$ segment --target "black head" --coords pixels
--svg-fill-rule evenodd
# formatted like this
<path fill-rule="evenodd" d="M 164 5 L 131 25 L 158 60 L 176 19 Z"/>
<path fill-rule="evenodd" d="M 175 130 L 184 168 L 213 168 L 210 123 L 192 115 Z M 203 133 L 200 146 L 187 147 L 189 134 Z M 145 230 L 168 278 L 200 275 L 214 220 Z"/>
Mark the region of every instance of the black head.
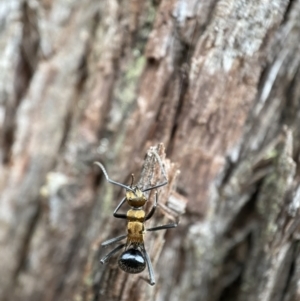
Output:
<path fill-rule="evenodd" d="M 146 266 L 146 262 L 144 257 L 142 253 L 137 249 L 131 248 L 122 253 L 119 258 L 118 263 L 120 268 L 124 271 L 128 273 L 133 273 L 133 274 L 142 272 L 145 268 Z"/>

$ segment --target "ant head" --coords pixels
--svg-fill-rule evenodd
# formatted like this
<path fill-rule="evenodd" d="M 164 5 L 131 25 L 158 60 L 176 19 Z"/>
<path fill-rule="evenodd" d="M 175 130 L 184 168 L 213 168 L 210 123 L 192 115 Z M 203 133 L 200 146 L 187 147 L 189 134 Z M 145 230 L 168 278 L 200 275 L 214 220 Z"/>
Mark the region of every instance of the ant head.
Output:
<path fill-rule="evenodd" d="M 134 191 L 128 190 L 126 192 L 126 197 L 128 204 L 132 207 L 138 208 L 144 206 L 145 202 L 146 204 L 147 199 L 142 190 L 135 186 Z"/>
<path fill-rule="evenodd" d="M 138 249 L 132 248 L 131 248 L 122 253 L 119 258 L 118 263 L 119 267 L 124 271 L 128 273 L 133 273 L 133 274 L 142 272 L 145 268 L 146 267 L 146 263 L 145 259 L 143 255 Z"/>

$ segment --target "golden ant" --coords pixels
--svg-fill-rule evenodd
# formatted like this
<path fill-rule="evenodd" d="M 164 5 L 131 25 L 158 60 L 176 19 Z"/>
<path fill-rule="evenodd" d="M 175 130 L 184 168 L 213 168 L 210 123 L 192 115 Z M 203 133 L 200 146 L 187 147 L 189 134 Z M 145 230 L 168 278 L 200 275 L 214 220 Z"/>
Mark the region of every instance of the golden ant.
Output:
<path fill-rule="evenodd" d="M 147 264 L 149 275 L 149 281 L 150 285 L 155 285 L 155 277 L 151 261 L 144 245 L 144 236 L 147 231 L 157 231 L 177 227 L 178 223 L 173 223 L 150 228 L 145 228 L 145 222 L 151 218 L 155 212 L 158 203 L 157 190 L 156 193 L 155 202 L 147 216 L 143 208 L 148 199 L 144 192 L 159 188 L 168 184 L 168 180 L 159 155 L 153 150 L 152 151 L 160 165 L 162 173 L 166 179 L 163 183 L 144 189 L 142 189 L 137 186 L 133 186 L 134 177 L 132 174 L 132 180 L 130 186 L 125 185 L 114 181 L 109 178 L 105 168 L 102 164 L 98 162 L 93 163 L 100 167 L 109 183 L 120 186 L 126 189 L 126 194 L 114 211 L 114 217 L 128 220 L 127 221 L 127 234 L 116 237 L 103 242 L 100 246 L 108 246 L 127 238 L 126 242 L 119 245 L 101 259 L 102 264 L 106 263 L 110 257 L 125 247 L 125 251 L 119 256 L 118 263 L 119 267 L 124 271 L 128 273 L 139 273 L 143 271 Z M 124 214 L 117 213 L 119 210 L 126 201 L 131 208 Z"/>

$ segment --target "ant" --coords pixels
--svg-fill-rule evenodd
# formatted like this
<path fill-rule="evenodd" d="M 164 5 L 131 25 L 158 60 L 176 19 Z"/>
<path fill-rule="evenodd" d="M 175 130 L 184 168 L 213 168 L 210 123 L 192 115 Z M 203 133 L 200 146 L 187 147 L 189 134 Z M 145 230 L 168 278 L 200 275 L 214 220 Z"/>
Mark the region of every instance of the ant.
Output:
<path fill-rule="evenodd" d="M 126 194 L 114 211 L 113 215 L 116 218 L 127 219 L 127 234 L 122 235 L 105 241 L 100 245 L 105 247 L 127 238 L 127 241 L 117 246 L 99 261 L 103 264 L 109 260 L 109 258 L 125 247 L 125 251 L 119 256 L 118 265 L 124 272 L 136 274 L 141 272 L 145 269 L 147 264 L 149 275 L 149 284 L 153 286 L 155 283 L 155 279 L 154 272 L 150 258 L 144 246 L 144 236 L 146 231 L 157 231 L 177 227 L 178 223 L 173 223 L 145 229 L 145 222 L 151 218 L 155 212 L 158 203 L 157 190 L 155 196 L 155 202 L 147 216 L 143 207 L 147 203 L 148 199 L 144 193 L 151 190 L 159 188 L 168 184 L 167 178 L 159 156 L 153 149 L 152 152 L 156 157 L 166 180 L 162 183 L 145 189 L 142 189 L 137 186 L 133 186 L 134 176 L 132 173 L 132 180 L 130 186 L 125 185 L 114 181 L 109 178 L 105 168 L 102 164 L 98 162 L 93 163 L 100 167 L 106 178 L 109 183 L 120 186 L 126 189 Z M 117 212 L 126 201 L 131 208 L 127 212 L 127 214 L 121 214 Z"/>

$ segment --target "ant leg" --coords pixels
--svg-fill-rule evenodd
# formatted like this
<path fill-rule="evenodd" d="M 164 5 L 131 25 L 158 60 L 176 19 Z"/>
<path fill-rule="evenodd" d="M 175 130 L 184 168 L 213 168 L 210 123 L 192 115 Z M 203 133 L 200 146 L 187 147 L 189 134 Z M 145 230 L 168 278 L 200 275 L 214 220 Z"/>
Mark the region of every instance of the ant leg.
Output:
<path fill-rule="evenodd" d="M 151 286 L 154 286 L 155 284 L 155 278 L 154 271 L 152 265 L 151 260 L 146 250 L 145 249 L 144 245 L 141 249 L 142 252 L 145 258 L 148 269 L 149 275 L 149 281 L 148 281 Z"/>
<path fill-rule="evenodd" d="M 124 197 L 114 211 L 113 216 L 117 218 L 127 219 L 127 215 L 125 214 L 121 214 L 117 213 L 117 212 L 124 203 L 126 201 L 126 197 Z"/>
<path fill-rule="evenodd" d="M 149 220 L 153 215 L 154 214 L 157 207 L 158 199 L 157 191 L 156 190 L 156 195 L 155 202 L 151 210 L 147 215 L 145 218 L 145 221 Z"/>
<path fill-rule="evenodd" d="M 170 223 L 172 224 L 168 224 L 164 225 L 151 228 L 146 229 L 146 231 L 156 231 L 165 229 L 176 228 L 178 225 L 178 223 Z"/>
<path fill-rule="evenodd" d="M 105 247 L 109 245 L 122 240 L 127 237 L 127 234 L 126 234 L 124 235 L 123 235 L 107 240 L 102 243 L 101 242 L 101 246 Z"/>
<path fill-rule="evenodd" d="M 156 188 L 158 188 L 164 186 L 168 184 L 168 181 L 167 176 L 160 157 L 156 151 L 154 150 L 152 150 L 152 152 L 155 156 L 160 166 L 161 170 L 161 171 L 163 175 L 166 180 L 166 181 L 162 183 L 152 187 L 147 188 L 141 191 L 145 192 Z"/>
<path fill-rule="evenodd" d="M 141 191 L 144 192 L 157 188 L 164 186 L 168 184 L 168 181 L 166 181 L 162 183 L 152 187 L 147 188 Z"/>
<path fill-rule="evenodd" d="M 126 245 L 124 244 L 122 244 L 118 246 L 110 252 L 99 261 L 103 264 L 113 255 L 120 250 Z"/>

